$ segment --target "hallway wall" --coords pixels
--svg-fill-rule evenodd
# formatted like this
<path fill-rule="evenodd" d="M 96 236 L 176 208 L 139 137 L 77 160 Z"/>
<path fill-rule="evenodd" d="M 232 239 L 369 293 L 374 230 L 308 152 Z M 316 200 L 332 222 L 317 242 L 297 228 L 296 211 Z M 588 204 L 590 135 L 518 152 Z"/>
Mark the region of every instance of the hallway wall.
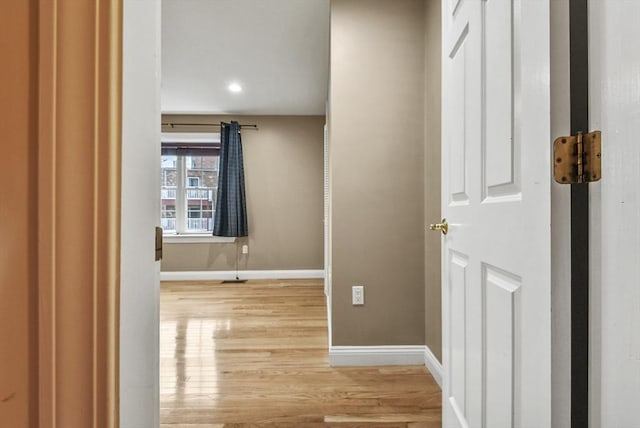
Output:
<path fill-rule="evenodd" d="M 333 0 L 331 10 L 331 40 L 330 137 L 332 236 L 332 345 L 410 345 L 423 344 L 425 339 L 424 288 L 424 89 L 424 61 L 425 55 L 424 0 L 384 1 Z M 352 285 L 365 285 L 365 306 L 351 306 L 351 289 Z"/>

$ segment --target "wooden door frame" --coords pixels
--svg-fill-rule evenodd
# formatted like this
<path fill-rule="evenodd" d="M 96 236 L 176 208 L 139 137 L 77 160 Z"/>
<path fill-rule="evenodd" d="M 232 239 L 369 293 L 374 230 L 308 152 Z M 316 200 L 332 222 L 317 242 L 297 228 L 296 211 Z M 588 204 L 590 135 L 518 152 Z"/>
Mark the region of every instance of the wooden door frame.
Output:
<path fill-rule="evenodd" d="M 120 225 L 122 18 L 122 0 L 39 0 L 38 7 L 38 263 L 38 428 L 116 428 L 118 423 Z"/>

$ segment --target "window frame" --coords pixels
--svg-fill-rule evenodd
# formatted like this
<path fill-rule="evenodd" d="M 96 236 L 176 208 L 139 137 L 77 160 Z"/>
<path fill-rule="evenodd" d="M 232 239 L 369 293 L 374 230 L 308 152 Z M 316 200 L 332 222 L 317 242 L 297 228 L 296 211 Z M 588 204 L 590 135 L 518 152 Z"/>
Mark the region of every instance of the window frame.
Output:
<path fill-rule="evenodd" d="M 176 184 L 175 189 L 176 193 L 175 206 L 175 211 L 176 227 L 175 231 L 163 231 L 163 238 L 165 243 L 200 243 L 217 242 L 224 243 L 235 242 L 235 238 L 231 237 L 219 237 L 211 235 L 210 232 L 190 232 L 186 230 L 188 218 L 186 196 L 187 189 L 192 188 L 187 181 L 187 177 L 186 158 L 191 155 L 183 155 L 176 153 Z M 183 133 L 165 132 L 161 134 L 161 143 L 176 143 L 219 144 L 220 140 L 220 133 Z M 162 206 L 160 210 L 162 213 Z"/>
<path fill-rule="evenodd" d="M 187 177 L 187 183 L 186 187 L 189 188 L 200 187 L 200 177 L 196 177 L 190 176 L 192 177 Z M 195 180 L 197 184 L 193 185 L 191 184 L 191 180 Z"/>

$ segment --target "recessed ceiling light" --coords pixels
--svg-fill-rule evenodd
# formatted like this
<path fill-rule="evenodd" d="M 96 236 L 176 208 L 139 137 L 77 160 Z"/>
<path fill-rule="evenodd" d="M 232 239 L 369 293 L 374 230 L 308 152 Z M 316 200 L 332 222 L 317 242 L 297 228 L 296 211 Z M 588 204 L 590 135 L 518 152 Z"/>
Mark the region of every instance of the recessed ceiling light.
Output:
<path fill-rule="evenodd" d="M 231 92 L 237 93 L 242 92 L 242 88 L 240 84 L 238 83 L 232 83 L 228 86 L 228 90 Z"/>

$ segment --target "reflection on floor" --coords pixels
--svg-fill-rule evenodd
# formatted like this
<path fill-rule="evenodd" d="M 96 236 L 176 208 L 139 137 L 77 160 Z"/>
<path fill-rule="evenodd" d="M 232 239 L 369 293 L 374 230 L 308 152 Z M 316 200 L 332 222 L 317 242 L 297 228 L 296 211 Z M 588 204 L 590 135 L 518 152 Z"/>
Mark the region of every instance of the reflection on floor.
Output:
<path fill-rule="evenodd" d="M 326 310 L 322 282 L 318 280 L 275 280 L 271 281 L 250 281 L 244 284 L 222 284 L 218 282 L 177 282 L 163 283 L 161 292 L 160 369 L 160 419 L 162 428 L 200 428 L 262 426 L 285 427 L 441 427 L 440 389 L 425 368 L 420 366 L 398 367 L 330 368 L 328 363 Z"/>

